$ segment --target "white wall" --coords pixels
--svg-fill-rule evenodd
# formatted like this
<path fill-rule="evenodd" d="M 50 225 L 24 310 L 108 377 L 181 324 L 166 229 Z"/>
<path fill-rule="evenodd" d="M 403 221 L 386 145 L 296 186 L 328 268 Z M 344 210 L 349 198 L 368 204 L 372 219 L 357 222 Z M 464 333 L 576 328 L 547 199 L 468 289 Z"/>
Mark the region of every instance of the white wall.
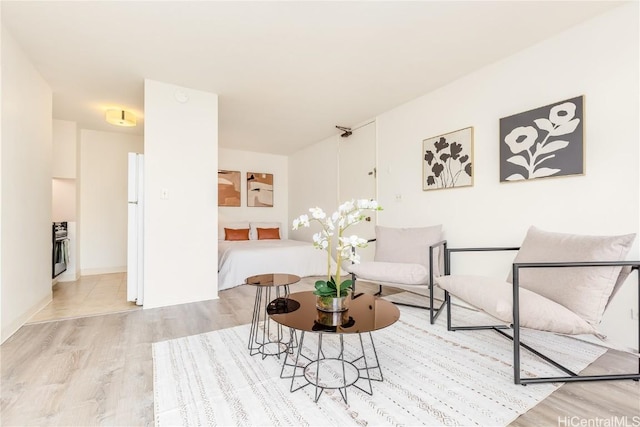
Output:
<path fill-rule="evenodd" d="M 217 225 L 218 95 L 146 79 L 145 84 L 145 229 L 144 233 L 145 253 L 144 267 L 145 283 L 144 308 L 150 308 L 217 298 Z"/>
<path fill-rule="evenodd" d="M 75 122 L 62 120 L 53 120 L 53 140 L 52 163 L 52 177 L 57 178 L 76 179 L 77 147 L 77 125 Z"/>
<path fill-rule="evenodd" d="M 339 136 L 337 135 L 312 145 L 289 156 L 290 185 L 289 190 L 289 218 L 288 225 L 290 230 L 293 219 L 308 213 L 309 208 L 317 206 L 330 213 L 335 211 L 338 206 L 338 158 Z M 312 236 L 319 229 L 312 227 L 290 231 L 290 237 L 297 240 L 312 241 Z"/>
<path fill-rule="evenodd" d="M 638 2 L 633 2 L 594 19 L 377 117 L 378 171 L 378 200 L 385 209 L 378 216 L 378 224 L 392 226 L 411 226 L 443 224 L 450 246 L 490 246 L 519 245 L 531 224 L 553 231 L 589 234 L 622 234 L 640 231 L 639 104 L 639 71 Z M 586 174 L 582 176 L 541 179 L 529 182 L 499 183 L 499 118 L 581 95 L 585 95 Z M 474 187 L 422 192 L 422 141 L 427 138 L 473 125 L 475 133 Z M 613 339 L 629 347 L 637 348 L 637 320 L 631 321 L 631 308 L 638 304 L 636 277 L 629 279 L 606 314 L 601 329 Z M 307 171 L 316 171 L 314 179 L 319 180 L 315 156 L 333 152 L 333 142 L 327 141 L 291 156 L 290 166 L 291 197 L 301 197 L 302 180 Z M 465 259 L 457 264 L 469 270 L 506 276 L 508 265 L 478 257 Z M 327 186 L 324 195 L 314 194 L 310 199 L 325 200 L 332 194 L 331 186 Z M 290 200 L 290 219 L 298 215 L 297 201 Z M 628 259 L 640 259 L 637 240 Z M 312 203 L 308 196 L 301 207 Z"/>
<path fill-rule="evenodd" d="M 29 61 L 6 29 L 2 28 L 1 47 L 2 69 L 1 73 L 2 111 L 1 124 L 1 204 L 0 228 L 1 232 L 0 269 L 0 341 L 4 342 L 13 333 L 27 320 L 51 300 L 51 257 L 52 243 L 51 214 L 52 96 L 51 89 Z"/>
<path fill-rule="evenodd" d="M 127 257 L 127 152 L 141 153 L 143 149 L 143 140 L 142 136 L 82 129 L 80 133 L 80 174 L 81 178 L 80 191 L 80 240 L 79 244 L 81 264 L 80 269 L 82 275 L 100 274 L 126 271 Z"/>
<path fill-rule="evenodd" d="M 378 117 L 379 183 L 379 201 L 386 208 L 379 216 L 380 225 L 444 224 L 446 237 L 453 246 L 519 245 L 531 224 L 552 231 L 589 234 L 622 234 L 640 231 L 639 140 L 638 124 L 639 106 L 638 3 L 622 7 L 499 62 Z M 586 172 L 584 176 L 543 179 L 528 182 L 500 183 L 498 177 L 499 163 L 499 118 L 579 95 L 585 95 L 585 116 Z M 423 139 L 469 126 L 475 126 L 475 186 L 470 188 L 423 192 L 421 188 L 421 145 Z M 637 321 L 631 321 L 630 311 L 638 302 L 636 280 L 631 278 L 616 299 L 602 325 L 603 330 L 618 341 L 637 348 Z M 481 264 L 470 259 L 464 263 L 468 269 L 480 270 Z M 638 259 L 638 240 L 628 258 Z M 505 266 L 499 265 L 496 274 L 506 274 Z M 402 202 L 395 202 L 395 194 L 402 194 Z"/>
<path fill-rule="evenodd" d="M 77 215 L 76 209 L 77 205 L 76 200 L 76 183 L 75 179 L 66 179 L 54 178 L 52 181 L 52 221 L 58 222 L 61 221 L 76 221 Z"/>
<path fill-rule="evenodd" d="M 218 169 L 240 171 L 241 179 L 241 207 L 218 207 L 219 221 L 274 221 L 282 223 L 282 238 L 288 238 L 288 188 L 289 184 L 288 173 L 288 156 L 219 148 L 218 153 Z M 247 207 L 247 187 L 246 176 L 247 172 L 273 173 L 274 199 L 273 207 Z"/>
<path fill-rule="evenodd" d="M 54 119 L 52 125 L 52 221 L 67 221 L 69 244 L 69 257 L 67 265 L 67 270 L 57 277 L 54 282 L 76 281 L 80 274 L 78 226 L 79 212 L 79 161 L 79 131 L 76 122 Z"/>

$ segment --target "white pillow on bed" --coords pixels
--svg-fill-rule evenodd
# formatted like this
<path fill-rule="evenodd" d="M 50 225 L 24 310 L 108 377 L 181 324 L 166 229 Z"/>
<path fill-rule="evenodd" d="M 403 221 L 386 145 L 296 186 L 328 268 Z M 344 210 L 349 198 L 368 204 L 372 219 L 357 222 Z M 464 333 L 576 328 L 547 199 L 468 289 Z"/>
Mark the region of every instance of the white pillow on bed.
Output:
<path fill-rule="evenodd" d="M 251 227 L 248 221 L 242 222 L 223 222 L 219 223 L 218 230 L 218 240 L 225 240 L 225 228 L 234 229 L 247 229 Z"/>
<path fill-rule="evenodd" d="M 281 237 L 283 235 L 281 226 L 280 222 L 250 222 L 249 240 L 258 240 L 257 228 L 278 228 Z"/>

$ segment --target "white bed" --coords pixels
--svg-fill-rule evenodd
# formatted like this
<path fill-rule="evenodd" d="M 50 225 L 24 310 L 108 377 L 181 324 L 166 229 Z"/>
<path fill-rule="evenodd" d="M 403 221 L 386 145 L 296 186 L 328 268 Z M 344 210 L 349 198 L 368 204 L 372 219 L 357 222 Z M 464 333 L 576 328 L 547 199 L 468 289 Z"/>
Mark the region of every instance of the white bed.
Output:
<path fill-rule="evenodd" d="M 327 252 L 314 247 L 312 243 L 293 240 L 277 240 L 254 240 L 232 241 L 222 240 L 218 242 L 218 290 L 225 290 L 243 284 L 247 277 L 259 274 L 278 273 L 285 273 L 297 275 L 301 277 L 312 276 L 327 276 Z M 335 263 L 332 259 L 332 271 L 335 271 Z"/>

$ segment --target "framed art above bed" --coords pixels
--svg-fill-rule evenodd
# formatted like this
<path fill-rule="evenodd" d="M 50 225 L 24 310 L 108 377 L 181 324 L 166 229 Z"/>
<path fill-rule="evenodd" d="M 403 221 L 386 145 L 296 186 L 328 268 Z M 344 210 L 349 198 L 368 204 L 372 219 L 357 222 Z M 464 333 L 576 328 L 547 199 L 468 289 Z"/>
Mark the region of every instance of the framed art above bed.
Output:
<path fill-rule="evenodd" d="M 218 206 L 224 206 L 239 207 L 241 199 L 240 171 L 218 170 Z"/>
<path fill-rule="evenodd" d="M 252 172 L 247 172 L 247 207 L 273 207 L 273 174 Z"/>

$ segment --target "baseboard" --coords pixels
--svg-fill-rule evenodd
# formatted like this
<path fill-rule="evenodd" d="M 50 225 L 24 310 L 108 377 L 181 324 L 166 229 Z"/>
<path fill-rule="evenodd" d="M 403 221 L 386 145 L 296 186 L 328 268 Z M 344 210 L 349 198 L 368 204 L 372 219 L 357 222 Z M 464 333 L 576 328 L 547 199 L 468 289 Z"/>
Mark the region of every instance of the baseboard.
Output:
<path fill-rule="evenodd" d="M 52 301 L 52 292 L 48 295 L 37 303 L 29 310 L 24 314 L 6 326 L 3 324 L 2 330 L 0 332 L 0 344 L 5 342 L 8 339 L 16 332 L 33 316 L 41 310 L 48 304 Z"/>
<path fill-rule="evenodd" d="M 80 274 L 82 276 L 87 276 L 103 274 L 122 273 L 127 271 L 127 266 L 119 266 L 117 267 L 97 268 L 85 269 L 81 269 Z"/>

